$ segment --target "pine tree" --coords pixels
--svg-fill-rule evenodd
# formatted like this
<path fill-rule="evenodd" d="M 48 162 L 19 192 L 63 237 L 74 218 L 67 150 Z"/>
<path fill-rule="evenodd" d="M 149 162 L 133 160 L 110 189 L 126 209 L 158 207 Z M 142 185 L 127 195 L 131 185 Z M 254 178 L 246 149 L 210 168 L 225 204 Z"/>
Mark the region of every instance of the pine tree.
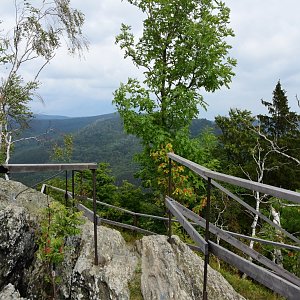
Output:
<path fill-rule="evenodd" d="M 267 115 L 258 115 L 258 120 L 261 128 L 260 129 L 263 133 L 275 146 L 278 151 L 274 153 L 268 163 L 274 168 L 267 174 L 266 181 L 270 184 L 283 187 L 290 189 L 294 189 L 299 188 L 299 181 L 297 180 L 299 173 L 299 167 L 294 162 L 281 154 L 286 154 L 292 157 L 298 158 L 299 156 L 298 150 L 300 146 L 299 115 L 295 112 L 291 111 L 286 94 L 286 91 L 282 88 L 279 80 L 273 92 L 273 97 L 272 102 L 269 102 L 262 100 L 262 104 L 267 107 L 269 114 Z M 277 165 L 277 169 L 273 167 Z"/>
<path fill-rule="evenodd" d="M 290 107 L 288 105 L 288 100 L 286 95 L 286 91 L 282 89 L 280 81 L 279 80 L 273 92 L 273 98 L 272 102 L 269 102 L 262 100 L 262 104 L 268 108 L 269 115 L 258 115 L 258 119 L 259 119 L 264 130 L 269 135 L 278 143 L 281 138 L 290 137 L 296 137 L 299 133 L 299 128 L 298 124 L 299 118 L 298 113 L 290 111 Z"/>

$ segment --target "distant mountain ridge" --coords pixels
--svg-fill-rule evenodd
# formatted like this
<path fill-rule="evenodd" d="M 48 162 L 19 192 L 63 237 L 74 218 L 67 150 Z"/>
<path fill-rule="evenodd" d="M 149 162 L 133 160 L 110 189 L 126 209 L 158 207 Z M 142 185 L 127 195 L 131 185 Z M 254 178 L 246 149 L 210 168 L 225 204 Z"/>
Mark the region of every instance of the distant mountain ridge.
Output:
<path fill-rule="evenodd" d="M 35 114 L 33 115 L 34 119 L 46 120 L 51 119 L 51 120 L 58 119 L 66 119 L 70 117 L 57 115 L 51 115 L 39 114 Z"/>

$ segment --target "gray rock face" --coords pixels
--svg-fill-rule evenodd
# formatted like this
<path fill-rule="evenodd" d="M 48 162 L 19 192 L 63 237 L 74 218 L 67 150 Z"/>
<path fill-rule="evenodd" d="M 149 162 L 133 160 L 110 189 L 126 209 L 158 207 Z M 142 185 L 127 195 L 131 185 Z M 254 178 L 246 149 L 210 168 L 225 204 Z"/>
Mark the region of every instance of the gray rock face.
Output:
<path fill-rule="evenodd" d="M 22 298 L 19 293 L 12 284 L 9 284 L 5 286 L 0 293 L 0 300 L 26 300 L 26 298 Z"/>
<path fill-rule="evenodd" d="M 0 289 L 9 282 L 13 282 L 15 286 L 22 285 L 22 279 L 25 271 L 30 265 L 34 258 L 34 253 L 36 249 L 34 231 L 36 227 L 36 221 L 40 207 L 45 207 L 47 200 L 47 196 L 30 189 L 22 184 L 17 182 L 0 179 Z"/>
<path fill-rule="evenodd" d="M 71 299 L 111 299 L 130 300 L 128 285 L 134 274 L 137 263 L 137 257 L 130 252 L 123 238 L 119 232 L 102 226 L 98 228 L 98 245 L 99 265 L 95 267 L 94 262 L 93 225 L 89 222 L 84 226 L 82 234 L 81 252 L 79 257 L 73 270 L 72 281 Z"/>
<path fill-rule="evenodd" d="M 5 209 L 0 210 L 0 289 L 8 282 L 13 282 L 18 285 L 23 275 L 24 269 L 30 265 L 33 259 L 35 250 L 34 235 L 33 229 L 29 226 L 28 217 L 24 209 L 24 208 L 8 204 Z"/>
<path fill-rule="evenodd" d="M 147 236 L 142 239 L 139 246 L 139 250 L 141 254 L 142 264 L 142 273 L 141 284 L 143 296 L 145 300 L 169 300 L 173 299 L 180 300 L 195 300 L 202 299 L 204 261 L 198 256 L 176 236 L 172 237 L 173 241 L 172 244 L 169 243 L 166 236 Z M 221 299 L 232 300 L 245 299 L 238 294 L 234 290 L 224 278 L 217 272 L 209 267 L 208 272 L 208 299 L 216 300 Z"/>

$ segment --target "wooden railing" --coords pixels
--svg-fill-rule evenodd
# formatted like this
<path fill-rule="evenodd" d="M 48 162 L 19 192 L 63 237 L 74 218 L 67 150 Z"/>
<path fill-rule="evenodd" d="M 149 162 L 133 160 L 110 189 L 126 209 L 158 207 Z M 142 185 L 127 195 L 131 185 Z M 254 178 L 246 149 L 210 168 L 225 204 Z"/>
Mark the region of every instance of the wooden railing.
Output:
<path fill-rule="evenodd" d="M 207 255 L 211 253 L 235 267 L 241 271 L 272 290 L 290 299 L 299 299 L 300 295 L 300 281 L 298 277 L 284 269 L 238 240 L 234 236 L 245 239 L 246 236 L 223 230 L 219 228 L 211 223 L 209 225 L 209 232 L 219 237 L 269 269 L 266 269 L 255 264 L 216 244 L 210 240 L 206 241 L 193 226 L 197 225 L 206 229 L 206 220 L 188 209 L 168 196 L 166 198 L 166 206 L 177 219 L 171 219 L 171 222 L 179 222 L 188 233 L 197 246 L 189 245 L 193 250 L 199 251 Z M 152 235 L 156 233 L 134 225 L 130 225 L 97 216 L 97 225 L 106 224 L 138 232 L 145 235 Z M 145 217 L 165 221 L 170 219 L 164 217 L 134 212 L 129 210 L 99 201 L 96 201 L 97 204 L 108 207 L 135 217 Z M 256 238 L 249 237 L 247 238 L 278 247 L 300 251 L 300 247 Z M 94 212 L 80 203 L 76 206 L 92 223 L 94 219 Z M 46 187 L 65 194 L 65 190 L 45 184 L 42 188 L 43 192 Z M 75 198 L 93 201 L 91 198 L 75 195 Z M 69 198 L 73 194 L 68 191 Z"/>
<path fill-rule="evenodd" d="M 212 253 L 219 258 L 234 266 L 243 272 L 267 287 L 281 295 L 290 299 L 300 299 L 300 279 L 261 254 L 250 248 L 235 238 L 233 234 L 221 230 L 217 227 L 210 223 L 210 204 L 211 190 L 212 185 L 233 199 L 264 220 L 300 245 L 300 240 L 270 220 L 265 216 L 253 208 L 220 184 L 214 180 L 216 180 L 273 196 L 279 198 L 291 201 L 295 203 L 300 203 L 300 195 L 299 193 L 268 185 L 251 181 L 244 179 L 219 173 L 208 169 L 173 153 L 168 153 L 169 161 L 169 187 L 171 187 L 171 171 L 172 161 L 182 164 L 200 176 L 207 181 L 207 196 L 206 219 L 199 216 L 171 198 L 171 189 L 165 200 L 166 205 L 169 210 L 169 219 L 173 214 L 198 246 L 205 256 L 204 272 L 203 299 L 207 300 L 207 292 L 206 288 L 207 280 L 207 266 L 209 262 L 209 254 Z M 210 233 L 214 234 L 269 269 L 266 269 L 257 265 L 214 243 L 210 239 Z M 189 219 L 205 229 L 205 239 L 198 234 L 194 228 L 192 228 Z M 171 230 L 168 237 L 171 238 Z"/>
<path fill-rule="evenodd" d="M 42 192 L 49 188 L 65 194 L 66 201 L 70 198 L 84 199 L 93 202 L 93 211 L 88 208 L 81 203 L 77 203 L 77 208 L 85 213 L 83 214 L 94 223 L 95 264 L 98 264 L 97 239 L 97 226 L 103 223 L 135 231 L 147 235 L 156 233 L 137 226 L 137 218 L 142 217 L 152 218 L 163 221 L 168 224 L 169 241 L 172 242 L 171 222 L 179 222 L 196 244 L 198 246 L 190 245 L 191 248 L 202 252 L 205 256 L 204 278 L 203 291 L 203 299 L 207 299 L 207 269 L 210 253 L 225 261 L 277 293 L 289 299 L 300 299 L 300 279 L 262 255 L 241 242 L 237 238 L 247 239 L 266 244 L 278 247 L 300 251 L 300 247 L 261 239 L 247 236 L 223 230 L 210 223 L 210 198 L 211 188 L 215 187 L 242 205 L 248 210 L 256 214 L 262 219 L 300 245 L 300 240 L 279 226 L 274 223 L 265 216 L 253 208 L 220 184 L 216 180 L 235 185 L 255 191 L 257 191 L 294 202 L 295 203 L 300 203 L 300 194 L 295 192 L 235 177 L 212 171 L 197 164 L 172 153 L 169 153 L 169 167 L 171 171 L 171 160 L 175 161 L 189 168 L 208 182 L 207 189 L 207 196 L 206 219 L 201 217 L 180 204 L 171 197 L 171 177 L 169 177 L 169 196 L 166 197 L 165 204 L 169 211 L 169 218 L 135 212 L 96 200 L 96 183 L 95 176 L 96 164 L 64 164 L 40 165 L 6 165 L 1 167 L 0 172 L 17 172 L 48 171 L 52 170 L 59 171 L 66 171 L 66 186 L 65 190 L 61 189 L 45 184 L 42 187 Z M 89 168 L 93 174 L 93 199 L 75 195 L 74 188 L 74 172 L 84 170 Z M 135 224 L 131 225 L 103 218 L 97 215 L 97 204 L 121 211 L 132 216 Z M 242 252 L 266 267 L 266 268 L 261 267 L 246 259 L 213 242 L 210 238 L 210 234 L 216 235 Z M 72 169 L 72 192 L 68 191 L 67 184 L 67 171 Z M 205 229 L 205 235 L 203 238 L 194 226 L 199 226 Z"/>

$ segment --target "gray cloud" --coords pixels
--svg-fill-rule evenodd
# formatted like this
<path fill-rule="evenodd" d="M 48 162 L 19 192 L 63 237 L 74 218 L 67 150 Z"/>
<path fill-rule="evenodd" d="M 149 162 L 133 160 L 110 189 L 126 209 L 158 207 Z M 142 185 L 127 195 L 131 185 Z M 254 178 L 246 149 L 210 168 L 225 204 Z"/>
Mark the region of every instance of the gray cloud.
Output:
<path fill-rule="evenodd" d="M 241 1 L 231 0 L 224 0 L 231 9 L 231 27 L 235 30 L 236 37 L 229 40 L 233 47 L 230 55 L 238 59 L 238 65 L 235 69 L 236 75 L 233 79 L 230 90 L 224 88 L 212 94 L 204 93 L 205 100 L 209 103 L 208 111 L 200 110 L 199 116 L 211 119 L 218 114 L 226 114 L 231 107 L 250 110 L 254 113 L 261 113 L 264 108 L 260 103 L 260 99 L 270 100 L 277 81 L 280 79 L 283 87 L 286 91 L 293 109 L 297 110 L 295 98 L 296 93 L 300 94 L 300 64 L 299 60 L 300 44 L 300 19 L 298 15 L 300 4 L 299 0 L 288 0 L 284 1 L 274 0 L 245 0 Z M 141 72 L 134 67 L 129 60 L 123 60 L 123 54 L 114 42 L 122 22 L 131 25 L 135 34 L 141 34 L 143 15 L 136 8 L 121 0 L 103 0 L 99 1 L 85 0 L 71 0 L 72 5 L 82 10 L 86 17 L 84 32 L 90 42 L 90 49 L 83 60 L 68 56 L 65 49 L 61 49 L 55 58 L 42 74 L 40 78 L 42 85 L 39 92 L 45 101 L 45 107 L 35 101 L 31 107 L 38 112 L 73 116 L 102 114 L 114 111 L 112 104 L 112 94 L 117 87 L 129 77 L 141 77 Z M 11 19 L 13 9 L 11 0 L 1 0 L 3 20 Z M 29 74 L 32 66 L 28 66 L 25 71 Z"/>

